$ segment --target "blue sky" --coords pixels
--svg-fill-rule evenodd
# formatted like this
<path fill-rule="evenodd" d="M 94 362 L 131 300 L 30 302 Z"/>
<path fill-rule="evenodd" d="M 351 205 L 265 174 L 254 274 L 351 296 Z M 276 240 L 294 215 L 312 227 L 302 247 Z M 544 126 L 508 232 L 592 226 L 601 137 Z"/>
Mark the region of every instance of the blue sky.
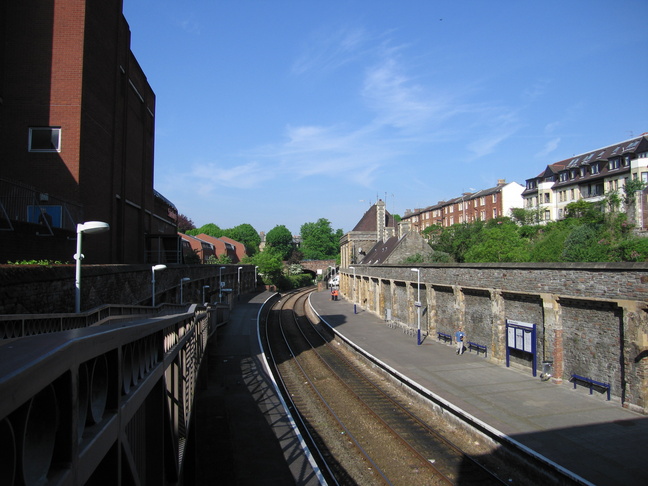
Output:
<path fill-rule="evenodd" d="M 447 1 L 319 0 L 124 0 L 124 13 L 132 32 L 131 47 L 156 95 L 155 187 L 198 226 L 212 222 L 225 229 L 247 222 L 260 232 L 283 224 L 297 235 L 302 224 L 326 217 L 334 229 L 351 230 L 371 204 L 382 198 L 392 213 L 428 206 L 468 191 L 494 187 L 500 178 L 521 183 L 541 172 L 548 164 L 648 132 L 648 3 L 644 0 Z"/>

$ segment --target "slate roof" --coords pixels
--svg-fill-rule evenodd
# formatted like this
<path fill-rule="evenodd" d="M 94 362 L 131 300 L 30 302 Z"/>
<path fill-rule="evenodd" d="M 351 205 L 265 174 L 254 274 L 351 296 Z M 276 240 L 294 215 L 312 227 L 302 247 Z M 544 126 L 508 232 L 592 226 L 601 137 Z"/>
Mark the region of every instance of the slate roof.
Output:
<path fill-rule="evenodd" d="M 352 231 L 366 232 L 373 231 L 377 231 L 377 211 L 376 204 L 373 204 L 365 213 L 361 219 L 357 224 Z M 385 211 L 386 218 L 385 225 L 387 227 L 395 227 L 395 222 L 393 217 L 386 209 Z"/>
<path fill-rule="evenodd" d="M 394 236 L 384 242 L 380 241 L 374 245 L 360 263 L 361 264 L 383 264 L 396 248 L 400 240 Z"/>

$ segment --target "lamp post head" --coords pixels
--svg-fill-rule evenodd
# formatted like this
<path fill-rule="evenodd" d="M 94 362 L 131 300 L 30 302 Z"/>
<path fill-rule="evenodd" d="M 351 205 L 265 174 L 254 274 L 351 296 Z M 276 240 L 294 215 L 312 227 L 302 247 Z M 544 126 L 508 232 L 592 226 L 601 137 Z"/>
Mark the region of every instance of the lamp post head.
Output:
<path fill-rule="evenodd" d="M 153 272 L 154 271 L 159 271 L 164 270 L 168 267 L 167 266 L 162 264 L 159 264 L 152 267 Z"/>
<path fill-rule="evenodd" d="M 411 271 L 419 273 L 417 272 L 420 272 L 420 269 L 416 268 L 411 268 Z"/>
<path fill-rule="evenodd" d="M 192 280 L 188 277 L 185 277 L 181 279 L 181 282 L 186 282 Z"/>
<path fill-rule="evenodd" d="M 77 224 L 77 233 L 85 233 L 89 234 L 98 233 L 110 230 L 110 225 L 107 223 L 99 221 L 88 221 L 90 222 L 81 223 Z"/>

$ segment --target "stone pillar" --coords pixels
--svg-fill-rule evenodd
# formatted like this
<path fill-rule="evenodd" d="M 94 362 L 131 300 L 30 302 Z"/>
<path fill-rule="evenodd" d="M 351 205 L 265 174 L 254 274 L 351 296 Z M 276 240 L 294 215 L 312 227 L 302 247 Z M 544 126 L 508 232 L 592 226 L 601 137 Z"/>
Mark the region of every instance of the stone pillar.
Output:
<path fill-rule="evenodd" d="M 455 323 L 454 328 L 455 332 L 459 327 L 464 327 L 465 315 L 465 299 L 464 294 L 460 286 L 453 285 L 452 287 L 455 300 L 455 308 L 454 312 L 455 316 Z"/>
<path fill-rule="evenodd" d="M 507 343 L 505 309 L 505 303 L 501 290 L 490 290 L 492 322 L 492 328 L 491 341 L 489 345 L 489 358 L 496 360 L 500 362 L 504 362 L 506 358 L 506 347 Z"/>
<path fill-rule="evenodd" d="M 563 379 L 564 367 L 563 328 L 561 314 L 561 308 L 555 296 L 551 294 L 540 294 L 542 301 L 544 320 L 544 338 L 545 360 L 553 360 L 553 381 L 556 383 L 562 383 Z"/>
<path fill-rule="evenodd" d="M 648 316 L 646 304 L 635 301 L 619 301 L 618 303 L 623 313 L 621 334 L 622 338 L 621 347 L 621 377 L 622 385 L 621 398 L 623 407 L 631 409 L 640 413 L 648 413 Z"/>
<path fill-rule="evenodd" d="M 437 331 L 436 312 L 437 307 L 436 298 L 436 293 L 432 285 L 425 285 L 426 307 L 426 312 L 424 316 L 423 322 L 425 323 L 425 327 L 427 331 L 430 336 L 435 336 Z"/>

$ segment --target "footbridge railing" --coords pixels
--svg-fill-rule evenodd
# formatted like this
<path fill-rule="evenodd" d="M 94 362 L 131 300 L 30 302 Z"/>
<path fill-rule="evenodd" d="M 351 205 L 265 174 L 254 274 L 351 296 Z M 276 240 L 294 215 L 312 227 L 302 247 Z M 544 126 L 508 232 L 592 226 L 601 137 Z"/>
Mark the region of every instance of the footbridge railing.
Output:
<path fill-rule="evenodd" d="M 187 312 L 148 318 L 137 317 L 128 322 L 115 322 L 99 326 L 85 327 L 29 337 L 0 341 L 0 440 L 4 451 L 0 458 L 0 485 L 146 484 L 167 485 L 183 484 L 185 456 L 191 445 L 192 409 L 198 374 L 209 336 L 215 325 L 211 308 L 191 306 Z"/>

